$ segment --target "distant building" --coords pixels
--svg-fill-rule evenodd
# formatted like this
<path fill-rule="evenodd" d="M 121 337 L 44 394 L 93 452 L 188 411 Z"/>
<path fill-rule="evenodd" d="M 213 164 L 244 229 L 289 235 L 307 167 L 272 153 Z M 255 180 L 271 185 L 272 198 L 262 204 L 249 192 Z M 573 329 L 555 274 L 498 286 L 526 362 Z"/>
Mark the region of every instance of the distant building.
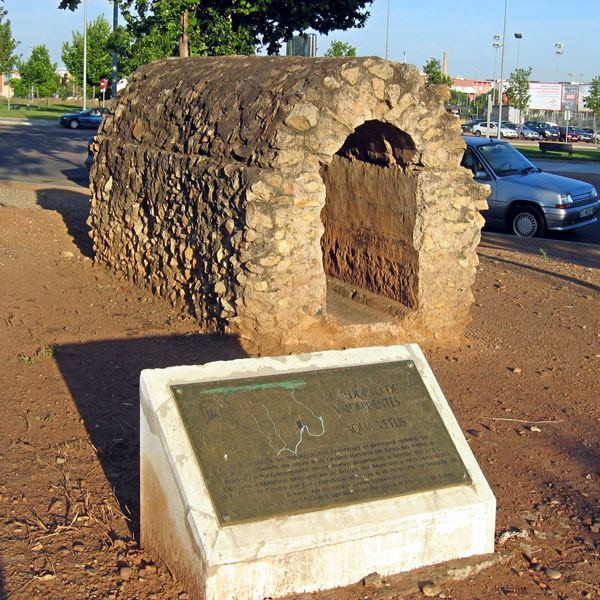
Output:
<path fill-rule="evenodd" d="M 14 71 L 10 74 L 0 73 L 0 97 L 9 98 L 13 98 L 14 94 L 12 87 L 10 84 L 10 79 L 16 79 L 20 78 L 18 71 Z"/>
<path fill-rule="evenodd" d="M 472 101 L 479 96 L 486 94 L 493 88 L 493 82 L 485 80 L 480 80 L 457 78 L 453 79 L 452 89 L 468 95 L 470 101 Z"/>

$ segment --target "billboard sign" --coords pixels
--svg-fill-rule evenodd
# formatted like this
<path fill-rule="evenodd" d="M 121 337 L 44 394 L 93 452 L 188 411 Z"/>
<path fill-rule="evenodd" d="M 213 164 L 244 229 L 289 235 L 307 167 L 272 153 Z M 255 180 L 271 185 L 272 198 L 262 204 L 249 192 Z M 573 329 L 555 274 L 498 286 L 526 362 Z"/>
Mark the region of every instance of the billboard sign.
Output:
<path fill-rule="evenodd" d="M 591 91 L 591 84 L 583 84 L 579 86 L 578 109 L 580 111 L 587 111 L 591 110 L 585 107 L 584 101 L 589 95 Z"/>
<path fill-rule="evenodd" d="M 564 84 L 562 87 L 562 98 L 563 110 L 567 111 L 576 112 L 577 110 L 578 85 L 570 84 Z"/>
<path fill-rule="evenodd" d="M 553 110 L 560 111 L 561 109 L 562 91 L 562 84 L 558 83 L 552 83 L 530 82 L 530 100 L 529 109 L 540 110 Z"/>

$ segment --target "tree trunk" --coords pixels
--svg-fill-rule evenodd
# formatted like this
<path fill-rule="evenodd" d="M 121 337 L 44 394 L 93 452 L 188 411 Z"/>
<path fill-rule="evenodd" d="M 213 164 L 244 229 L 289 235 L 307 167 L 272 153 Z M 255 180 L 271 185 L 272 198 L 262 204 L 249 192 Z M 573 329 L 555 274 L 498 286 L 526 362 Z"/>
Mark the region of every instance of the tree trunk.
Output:
<path fill-rule="evenodd" d="M 188 57 L 189 55 L 188 25 L 188 20 L 189 14 L 188 9 L 184 9 L 181 16 L 181 27 L 182 29 L 180 37 L 179 48 L 179 57 Z"/>

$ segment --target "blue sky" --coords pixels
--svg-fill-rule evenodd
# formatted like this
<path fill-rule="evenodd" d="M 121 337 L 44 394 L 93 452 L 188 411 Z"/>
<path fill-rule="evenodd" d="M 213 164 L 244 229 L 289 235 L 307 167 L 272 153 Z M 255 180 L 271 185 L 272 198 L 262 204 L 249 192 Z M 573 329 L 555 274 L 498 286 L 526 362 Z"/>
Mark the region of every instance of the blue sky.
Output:
<path fill-rule="evenodd" d="M 478 3 L 467 0 L 390 0 L 389 59 L 402 60 L 405 49 L 408 62 L 422 66 L 429 57 L 441 58 L 445 49 L 449 54 L 449 74 L 468 78 L 492 78 L 494 64 L 493 35 L 502 32 L 504 8 L 504 0 L 483 0 Z M 506 57 L 506 73 L 516 67 L 517 47 L 514 32 L 524 33 L 520 48 L 520 65 L 533 67 L 533 80 L 555 80 L 556 64 L 554 43 L 565 42 L 565 53 L 559 60 L 559 79 L 589 80 L 600 73 L 600 0 L 509 0 Z M 82 27 L 82 8 L 74 13 L 57 10 L 58 0 L 5 0 L 15 38 L 20 41 L 18 52 L 25 57 L 30 54 L 30 45 L 45 44 L 49 49 L 53 60 L 61 64 L 62 41 L 71 40 L 71 31 Z M 327 37 L 320 36 L 318 41 L 319 55 L 326 50 L 331 39 L 346 41 L 357 47 L 358 54 L 383 56 L 385 52 L 386 22 L 388 0 L 376 0 L 370 7 L 371 16 L 363 29 L 336 32 Z M 110 0 L 88 0 L 88 16 L 90 20 L 102 13 L 111 21 L 112 11 Z"/>

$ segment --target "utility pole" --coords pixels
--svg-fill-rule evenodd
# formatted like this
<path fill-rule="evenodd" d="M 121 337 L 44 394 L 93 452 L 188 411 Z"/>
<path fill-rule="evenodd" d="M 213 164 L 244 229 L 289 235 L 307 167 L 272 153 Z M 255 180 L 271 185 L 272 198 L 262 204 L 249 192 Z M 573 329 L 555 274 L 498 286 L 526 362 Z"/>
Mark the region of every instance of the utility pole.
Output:
<path fill-rule="evenodd" d="M 556 66 L 556 82 L 560 81 L 559 80 L 559 57 L 563 55 L 564 54 L 565 44 L 561 42 L 559 42 L 555 43 Z"/>
<path fill-rule="evenodd" d="M 118 63 L 118 56 L 116 48 L 113 48 L 112 55 L 112 62 L 111 85 L 111 98 L 116 100 L 117 92 Z M 113 0 L 113 34 L 117 34 L 116 33 L 118 26 L 118 0 Z"/>
<path fill-rule="evenodd" d="M 493 89 L 493 103 L 497 102 L 496 101 L 497 89 L 497 81 L 496 77 L 497 67 L 498 49 L 503 46 L 503 42 L 501 34 L 496 34 L 493 38 L 493 46 L 495 50 L 495 55 L 493 77 L 494 84 Z"/>
<path fill-rule="evenodd" d="M 498 123 L 497 138 L 500 139 L 501 135 L 502 114 L 503 100 L 503 89 L 504 67 L 505 58 L 506 36 L 507 23 L 508 5 L 508 0 L 505 0 L 504 16 L 503 37 L 503 41 L 501 57 L 500 84 L 499 82 L 499 108 Z"/>
<path fill-rule="evenodd" d="M 389 35 L 390 13 L 390 0 L 388 0 L 387 5 L 387 9 L 386 30 L 385 55 L 385 59 L 388 60 Z"/>
<path fill-rule="evenodd" d="M 83 61 L 83 110 L 86 110 L 87 106 L 87 87 L 86 83 L 87 75 L 87 0 L 83 0 L 83 7 L 84 29 Z"/>
<path fill-rule="evenodd" d="M 517 40 L 517 63 L 516 68 L 519 69 L 520 63 L 520 42 L 523 37 L 523 33 L 514 33 L 514 36 Z"/>

